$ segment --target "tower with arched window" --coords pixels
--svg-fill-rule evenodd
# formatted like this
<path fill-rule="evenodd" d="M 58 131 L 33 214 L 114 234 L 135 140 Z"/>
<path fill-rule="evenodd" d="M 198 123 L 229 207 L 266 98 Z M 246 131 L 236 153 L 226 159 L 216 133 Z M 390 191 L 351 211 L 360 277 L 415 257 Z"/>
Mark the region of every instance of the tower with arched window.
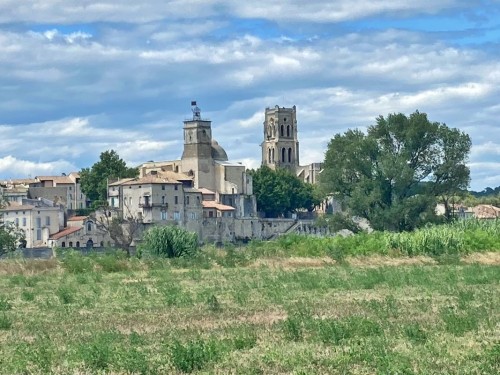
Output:
<path fill-rule="evenodd" d="M 299 146 L 297 134 L 296 106 L 289 108 L 276 106 L 272 108 L 266 108 L 265 112 L 264 131 L 264 139 L 261 145 L 262 149 L 262 165 L 266 165 L 272 169 L 283 168 L 289 169 L 291 172 L 296 173 L 299 166 Z"/>

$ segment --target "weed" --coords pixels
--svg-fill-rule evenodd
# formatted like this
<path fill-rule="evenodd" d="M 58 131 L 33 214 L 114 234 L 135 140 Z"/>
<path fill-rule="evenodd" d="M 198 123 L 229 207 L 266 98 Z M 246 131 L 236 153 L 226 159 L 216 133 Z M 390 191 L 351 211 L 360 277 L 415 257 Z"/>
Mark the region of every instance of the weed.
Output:
<path fill-rule="evenodd" d="M 29 302 L 34 301 L 35 299 L 35 293 L 31 291 L 25 290 L 23 290 L 21 294 L 21 297 L 24 301 Z"/>
<path fill-rule="evenodd" d="M 449 307 L 442 310 L 440 315 L 442 319 L 445 324 L 445 328 L 447 332 L 451 333 L 457 336 L 461 336 L 470 331 L 477 330 L 479 325 L 478 319 L 475 315 L 473 311 L 461 312 L 457 312 L 453 307 Z"/>
<path fill-rule="evenodd" d="M 11 304 L 6 297 L 0 295 L 0 311 L 7 311 L 13 308 Z"/>
<path fill-rule="evenodd" d="M 7 330 L 11 328 L 12 324 L 12 322 L 5 312 L 2 312 L 0 315 L 0 330 Z"/>
<path fill-rule="evenodd" d="M 404 332 L 407 338 L 411 341 L 416 344 L 422 344 L 426 342 L 428 338 L 428 335 L 426 331 L 417 323 L 410 323 L 404 327 Z"/>
<path fill-rule="evenodd" d="M 214 294 L 212 294 L 208 297 L 207 302 L 207 306 L 210 311 L 214 312 L 218 312 L 222 311 L 222 307 L 221 304 L 217 298 Z"/>
<path fill-rule="evenodd" d="M 257 336 L 253 327 L 249 326 L 243 326 L 237 330 L 237 334 L 233 338 L 232 340 L 234 348 L 238 350 L 250 349 L 256 346 L 257 340 Z"/>
<path fill-rule="evenodd" d="M 170 354 L 173 365 L 176 369 L 186 373 L 190 373 L 194 371 L 203 369 L 208 363 L 217 361 L 222 356 L 223 349 L 219 343 L 212 339 L 204 340 L 201 338 L 191 340 L 185 343 L 181 343 L 180 341 L 174 341 L 170 349 Z"/>
<path fill-rule="evenodd" d="M 57 290 L 56 292 L 59 299 L 63 304 L 69 304 L 73 303 L 75 299 L 74 294 L 74 289 L 69 286 L 65 285 L 61 285 Z"/>

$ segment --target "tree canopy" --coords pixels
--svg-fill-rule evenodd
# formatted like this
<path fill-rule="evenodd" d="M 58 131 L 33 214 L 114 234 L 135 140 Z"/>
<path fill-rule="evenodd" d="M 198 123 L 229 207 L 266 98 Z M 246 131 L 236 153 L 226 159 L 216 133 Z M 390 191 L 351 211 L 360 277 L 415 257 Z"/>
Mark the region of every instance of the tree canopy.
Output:
<path fill-rule="evenodd" d="M 299 209 L 305 209 L 310 211 L 316 206 L 321 203 L 321 195 L 315 186 L 304 182 L 285 169 L 278 169 L 275 171 L 266 166 L 265 166 L 251 172 L 253 179 L 253 191 L 256 197 L 258 210 L 264 212 L 267 217 L 277 217 L 285 214 L 289 212 L 295 212 Z"/>
<path fill-rule="evenodd" d="M 430 220 L 434 215 L 435 206 L 438 197 L 444 202 L 448 217 L 450 213 L 449 198 L 466 190 L 470 180 L 470 171 L 466 164 L 471 145 L 470 137 L 465 133 L 441 123 L 429 121 L 426 114 L 417 111 L 408 116 L 401 114 L 390 114 L 386 117 L 380 116 L 376 119 L 376 124 L 369 127 L 366 134 L 359 130 L 349 130 L 343 134 L 336 134 L 328 145 L 321 180 L 323 187 L 343 201 L 353 214 L 368 219 L 376 230 L 410 230 Z"/>
<path fill-rule="evenodd" d="M 88 199 L 94 202 L 99 201 L 105 201 L 107 198 L 107 189 L 108 179 L 127 178 L 138 177 L 138 168 L 128 168 L 125 163 L 114 150 L 109 150 L 101 153 L 99 161 L 94 164 L 91 168 L 85 168 L 80 171 L 80 179 L 81 189 Z"/>

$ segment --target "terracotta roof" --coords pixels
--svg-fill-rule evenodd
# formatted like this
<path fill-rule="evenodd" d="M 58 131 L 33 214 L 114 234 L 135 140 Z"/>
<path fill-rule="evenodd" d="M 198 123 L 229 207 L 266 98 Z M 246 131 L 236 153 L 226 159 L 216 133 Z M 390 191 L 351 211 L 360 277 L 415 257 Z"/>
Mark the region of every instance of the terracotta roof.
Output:
<path fill-rule="evenodd" d="M 16 211 L 27 210 L 31 210 L 35 207 L 32 205 L 24 205 L 20 204 L 17 202 L 9 202 L 9 204 L 0 211 Z"/>
<path fill-rule="evenodd" d="M 214 194 L 216 193 L 206 188 L 199 188 L 198 190 L 203 194 L 210 195 Z"/>
<path fill-rule="evenodd" d="M 50 240 L 55 240 L 59 239 L 68 235 L 76 232 L 82 229 L 81 227 L 68 227 L 54 234 L 49 237 Z"/>
<path fill-rule="evenodd" d="M 74 216 L 70 218 L 69 217 L 68 221 L 83 221 L 87 219 L 89 217 L 87 216 Z"/>
<path fill-rule="evenodd" d="M 109 186 L 128 185 L 152 184 L 181 184 L 177 180 L 173 180 L 165 178 L 155 176 L 151 175 L 149 175 L 141 178 L 125 179 L 128 181 L 120 180 L 118 181 L 109 185 Z"/>
<path fill-rule="evenodd" d="M 135 179 L 133 178 L 124 178 L 109 184 L 109 186 L 119 186 L 127 183 Z"/>
<path fill-rule="evenodd" d="M 473 212 L 475 217 L 477 218 L 484 219 L 495 218 L 500 217 L 500 208 L 490 205 L 478 205 L 473 208 Z"/>
<path fill-rule="evenodd" d="M 231 211 L 235 210 L 235 208 L 231 206 L 229 206 L 213 201 L 202 201 L 203 208 L 208 208 L 206 209 L 214 208 L 220 211 Z"/>
<path fill-rule="evenodd" d="M 74 181 L 68 176 L 37 176 L 36 179 L 40 181 L 53 181 L 57 184 L 74 184 Z"/>
<path fill-rule="evenodd" d="M 10 185 L 29 184 L 34 183 L 37 181 L 34 179 L 10 179 L 8 180 L 4 180 L 3 179 L 2 184 Z"/>

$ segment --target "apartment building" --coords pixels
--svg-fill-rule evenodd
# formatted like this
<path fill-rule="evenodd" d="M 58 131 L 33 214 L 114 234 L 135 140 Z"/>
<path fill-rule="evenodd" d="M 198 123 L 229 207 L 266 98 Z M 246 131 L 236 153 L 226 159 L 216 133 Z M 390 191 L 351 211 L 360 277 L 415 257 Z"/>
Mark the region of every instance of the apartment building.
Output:
<path fill-rule="evenodd" d="M 64 210 L 62 206 L 45 199 L 22 199 L 22 203 L 16 202 L 10 202 L 8 206 L 0 210 L 3 215 L 3 221 L 11 223 L 24 232 L 25 239 L 26 243 L 24 245 L 28 248 L 44 247 L 49 245 L 48 240 L 51 235 L 60 231 L 64 226 Z"/>

